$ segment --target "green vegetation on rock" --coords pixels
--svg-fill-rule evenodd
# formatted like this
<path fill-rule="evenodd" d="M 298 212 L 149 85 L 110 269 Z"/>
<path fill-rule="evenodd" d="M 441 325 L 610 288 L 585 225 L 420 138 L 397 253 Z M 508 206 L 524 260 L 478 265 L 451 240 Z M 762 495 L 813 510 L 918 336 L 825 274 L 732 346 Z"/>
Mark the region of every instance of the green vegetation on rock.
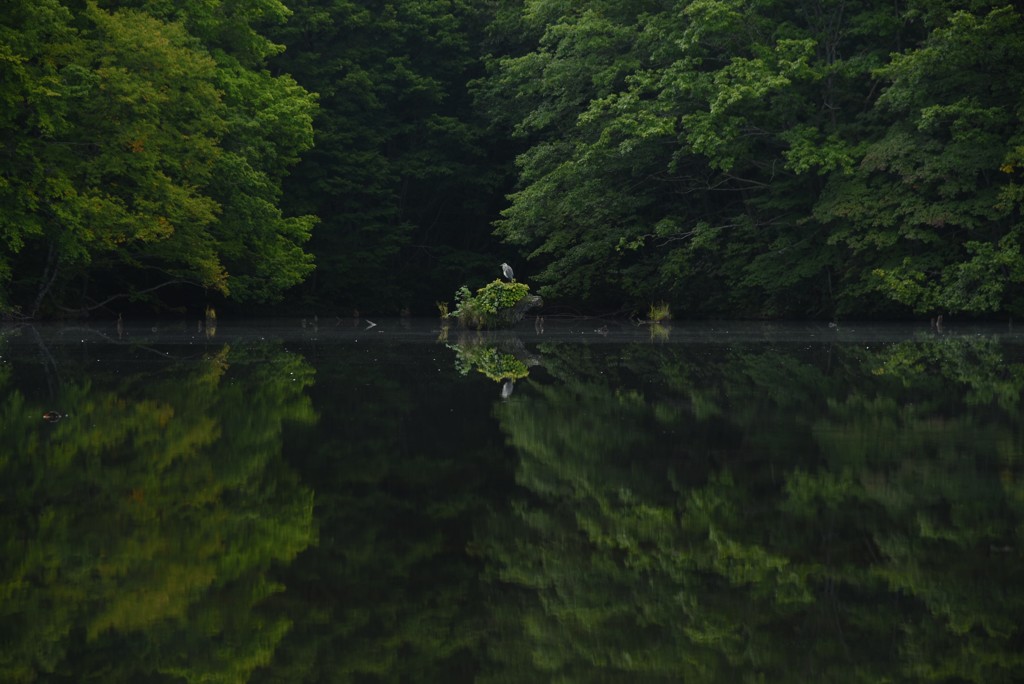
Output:
<path fill-rule="evenodd" d="M 492 328 L 507 327 L 521 320 L 523 313 L 532 306 L 536 297 L 531 298 L 529 286 L 524 283 L 503 281 L 496 279 L 478 290 L 474 295 L 464 285 L 455 293 L 456 309 L 448 315 L 458 320 L 462 326 L 474 328 Z"/>

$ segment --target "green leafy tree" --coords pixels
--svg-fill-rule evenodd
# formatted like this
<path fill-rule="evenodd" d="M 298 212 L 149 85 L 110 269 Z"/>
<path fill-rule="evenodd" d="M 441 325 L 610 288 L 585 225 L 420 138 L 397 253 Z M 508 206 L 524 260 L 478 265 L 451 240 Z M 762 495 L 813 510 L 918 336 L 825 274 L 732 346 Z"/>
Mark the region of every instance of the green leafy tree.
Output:
<path fill-rule="evenodd" d="M 491 71 L 477 89 L 480 104 L 527 146 L 518 159 L 519 184 L 496 227 L 501 238 L 527 251 L 539 270 L 540 293 L 600 308 L 641 309 L 645 302 L 666 298 L 678 310 L 774 315 L 830 315 L 950 310 L 983 313 L 1013 309 L 1020 290 L 1017 252 L 1018 179 L 1019 13 L 998 3 L 910 3 L 903 5 L 841 1 L 742 3 L 713 0 L 658 2 L 593 1 L 582 3 L 504 3 L 493 30 L 514 32 L 490 60 Z"/>
<path fill-rule="evenodd" d="M 530 143 L 519 159 L 520 187 L 498 225 L 498 233 L 512 243 L 524 246 L 543 267 L 541 294 L 633 308 L 667 295 L 690 308 L 763 307 L 770 296 L 804 309 L 823 305 L 823 269 L 837 256 L 801 220 L 808 216 L 819 172 L 849 164 L 841 132 L 818 112 L 824 74 L 838 70 L 815 48 L 823 30 L 803 14 L 777 6 L 744 7 L 722 2 L 590 2 L 582 4 L 522 5 L 524 36 L 535 36 L 536 47 L 523 53 L 497 57 L 482 93 L 495 109 L 507 106 L 500 93 L 516 93 L 509 127 Z M 829 139 L 828 150 L 808 138 Z M 840 8 L 824 7 L 840 21 Z"/>
<path fill-rule="evenodd" d="M 8 160 L 0 174 L 0 228 L 4 235 L 0 301 L 6 313 L 32 317 L 62 308 L 91 310 L 120 298 L 141 296 L 174 285 L 193 285 L 241 299 L 273 297 L 308 274 L 313 265 L 300 246 L 308 237 L 312 218 L 284 218 L 277 206 L 284 171 L 311 139 L 312 99 L 288 77 L 273 78 L 252 62 L 246 68 L 220 45 L 202 45 L 181 21 L 169 21 L 134 7 L 109 11 L 94 2 L 74 9 L 58 3 L 14 3 L 0 13 L 4 53 L 3 155 Z"/>
<path fill-rule="evenodd" d="M 888 83 L 876 109 L 889 125 L 884 135 L 864 149 L 856 173 L 835 177 L 815 212 L 835 226 L 831 240 L 847 245 L 860 262 L 872 266 L 868 280 L 874 290 L 920 313 L 1017 311 L 1024 273 L 1021 251 L 1020 196 L 1017 179 L 1022 131 L 1019 118 L 1024 21 L 1016 9 L 1009 7 L 954 12 L 934 30 L 920 47 L 895 56 L 879 73 Z"/>

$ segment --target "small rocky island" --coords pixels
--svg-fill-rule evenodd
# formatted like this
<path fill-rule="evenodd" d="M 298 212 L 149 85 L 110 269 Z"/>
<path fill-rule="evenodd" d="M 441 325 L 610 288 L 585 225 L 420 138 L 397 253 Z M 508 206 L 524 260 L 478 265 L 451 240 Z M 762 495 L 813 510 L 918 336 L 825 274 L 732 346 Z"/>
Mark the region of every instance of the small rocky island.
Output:
<path fill-rule="evenodd" d="M 456 319 L 461 326 L 469 328 L 484 329 L 497 329 L 513 327 L 523 319 L 527 312 L 544 304 L 542 298 L 529 292 L 529 286 L 523 283 L 495 280 L 473 293 L 465 285 L 456 292 L 456 308 L 445 317 Z"/>

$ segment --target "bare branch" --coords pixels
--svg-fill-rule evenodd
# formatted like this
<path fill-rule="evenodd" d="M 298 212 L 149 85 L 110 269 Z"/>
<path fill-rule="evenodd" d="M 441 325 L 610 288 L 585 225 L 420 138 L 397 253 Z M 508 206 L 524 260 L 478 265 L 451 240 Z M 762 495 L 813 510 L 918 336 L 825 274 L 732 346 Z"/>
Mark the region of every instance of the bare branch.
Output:
<path fill-rule="evenodd" d="M 28 316 L 29 320 L 35 317 L 45 297 L 55 281 L 59 272 L 58 255 L 56 243 L 50 240 L 46 266 L 44 270 L 43 280 Z"/>
<path fill-rule="evenodd" d="M 59 306 L 60 309 L 71 312 L 73 311 L 86 312 L 95 310 L 104 307 L 108 304 L 119 299 L 126 299 L 149 293 L 170 285 L 182 284 L 193 285 L 199 287 L 200 285 L 193 281 L 185 279 L 176 279 L 167 281 L 146 289 L 125 293 L 118 293 L 90 306 L 85 306 L 77 308 L 71 308 Z"/>

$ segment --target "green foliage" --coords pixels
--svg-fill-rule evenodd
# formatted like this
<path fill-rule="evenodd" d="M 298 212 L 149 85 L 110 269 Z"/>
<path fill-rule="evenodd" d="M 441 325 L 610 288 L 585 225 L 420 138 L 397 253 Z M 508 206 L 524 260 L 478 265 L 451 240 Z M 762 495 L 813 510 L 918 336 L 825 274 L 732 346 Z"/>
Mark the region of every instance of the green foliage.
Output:
<path fill-rule="evenodd" d="M 1006 186 L 1013 176 L 998 171 L 1012 156 L 1022 132 L 1019 120 L 1011 113 L 1020 107 L 1024 22 L 1017 11 L 1006 7 L 978 13 L 955 12 L 916 49 L 896 56 L 879 73 L 890 82 L 878 104 L 880 112 L 892 121 L 884 135 L 866 148 L 857 172 L 834 178 L 817 211 L 835 226 L 832 241 L 849 246 L 860 259 L 875 260 L 873 289 L 918 312 L 952 311 L 983 312 L 1015 311 L 1024 276 L 1018 204 Z"/>
<path fill-rule="evenodd" d="M 655 323 L 663 322 L 671 319 L 672 317 L 669 304 L 663 302 L 650 305 L 648 313 L 648 320 Z"/>
<path fill-rule="evenodd" d="M 478 89 L 481 103 L 527 146 L 517 160 L 519 184 L 496 227 L 498 236 L 527 250 L 539 273 L 540 293 L 597 307 L 638 308 L 654 295 L 666 295 L 689 310 L 774 316 L 945 311 L 984 313 L 1016 309 L 1023 293 L 1019 228 L 1020 91 L 1022 20 L 1018 9 L 987 2 L 882 7 L 876 3 L 818 3 L 814 12 L 784 2 L 739 3 L 722 0 L 663 3 L 588 2 L 580 5 L 513 3 L 499 26 L 518 32 L 507 53 L 492 57 L 490 75 Z"/>
<path fill-rule="evenodd" d="M 239 16 L 218 16 L 216 10 L 201 20 L 189 12 L 210 12 L 211 2 L 179 7 L 172 22 L 148 11 L 151 4 L 107 10 L 102 2 L 71 6 L 18 2 L 6 6 L 0 25 L 5 108 L 0 123 L 5 164 L 0 174 L 0 301 L 3 310 L 30 316 L 64 307 L 90 309 L 110 297 L 123 297 L 183 282 L 239 298 L 271 299 L 307 275 L 313 266 L 300 246 L 308 237 L 313 218 L 284 218 L 278 207 L 283 172 L 311 142 L 312 97 L 287 77 L 271 77 L 251 53 L 245 68 L 226 45 L 204 44 L 187 28 L 192 22 L 219 36 L 229 23 L 235 35 L 258 36 Z"/>
<path fill-rule="evenodd" d="M 455 294 L 456 308 L 449 316 L 456 318 L 463 326 L 476 328 L 495 327 L 499 321 L 499 315 L 512 309 L 529 295 L 530 289 L 525 283 L 511 282 L 496 279 L 473 293 L 465 286 L 460 287 Z"/>
<path fill-rule="evenodd" d="M 531 53 L 496 60 L 492 87 L 519 93 L 506 117 L 519 114 L 518 132 L 529 136 L 530 147 L 519 157 L 520 185 L 497 228 L 499 236 L 526 247 L 540 266 L 541 294 L 635 309 L 654 295 L 667 294 L 691 308 L 762 306 L 767 295 L 803 309 L 822 299 L 820 289 L 806 287 L 833 258 L 827 252 L 805 268 L 792 267 L 822 247 L 822 239 L 796 221 L 809 212 L 814 196 L 806 191 L 818 181 L 781 173 L 790 163 L 804 171 L 850 166 L 842 133 L 822 130 L 820 81 L 825 67 L 815 49 L 822 32 L 798 13 L 788 14 L 780 2 L 744 7 L 724 2 L 587 3 L 588 9 L 539 15 L 524 11 L 527 36 L 539 36 Z M 829 142 L 816 158 L 806 150 Z M 572 74 L 572 86 L 556 78 Z M 783 20 L 787 31 L 772 31 Z M 508 111 L 507 97 L 498 106 Z"/>
<path fill-rule="evenodd" d="M 476 291 L 472 301 L 472 306 L 476 311 L 492 315 L 502 309 L 514 306 L 529 293 L 529 286 L 524 283 L 510 282 L 495 280 Z"/>
<path fill-rule="evenodd" d="M 1024 126 L 1024 20 L 1018 7 L 998 2 L 817 2 L 812 9 L 780 0 L 614 0 L 558 1 L 371 0 L 219 0 L 88 2 L 10 0 L 0 16 L 0 310 L 9 317 L 98 309 L 120 300 L 141 301 L 187 285 L 239 301 L 270 302 L 287 291 L 310 306 L 389 312 L 431 310 L 436 292 L 490 277 L 495 236 L 530 258 L 540 294 L 590 309 L 638 311 L 660 296 L 687 312 L 772 316 L 903 315 L 943 311 L 987 315 L 1024 310 Z"/>

